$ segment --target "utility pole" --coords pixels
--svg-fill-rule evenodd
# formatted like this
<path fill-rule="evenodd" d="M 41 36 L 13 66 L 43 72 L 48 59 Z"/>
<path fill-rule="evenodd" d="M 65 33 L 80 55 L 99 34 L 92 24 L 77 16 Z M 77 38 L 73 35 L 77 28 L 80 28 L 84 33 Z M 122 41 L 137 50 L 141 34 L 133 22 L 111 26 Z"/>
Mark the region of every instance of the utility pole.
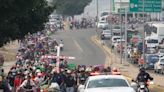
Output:
<path fill-rule="evenodd" d="M 113 4 L 112 6 L 113 2 L 112 0 L 109 0 L 110 3 L 109 4 L 110 8 L 109 6 L 110 10 L 109 8 L 110 12 L 109 12 L 110 14 L 109 17 L 110 15 L 109 20 L 109 25 L 111 32 L 111 38 L 112 39 L 113 36 L 113 20 L 112 22 L 113 16 L 112 11 L 113 9 L 112 8 Z M 111 55 L 111 67 L 113 63 L 113 57 Z M 112 45 L 110 47 L 111 47 L 111 54 L 113 49 L 112 46 Z M 111 41 L 111 45 L 112 43 L 112 41 L 111 39 L 110 41 Z"/>
<path fill-rule="evenodd" d="M 143 16 L 143 21 L 144 19 L 143 23 L 144 21 L 143 26 L 143 50 L 142 48 L 143 52 L 143 59 L 145 62 L 145 29 L 144 31 L 145 27 L 144 29 L 145 23 L 144 17 L 145 18 L 144 14 L 145 12 L 144 13 L 145 7 L 145 0 L 143 0 L 143 12 L 142 10 Z"/>
<path fill-rule="evenodd" d="M 125 61 L 127 61 L 127 12 L 128 12 L 127 8 L 125 8 Z"/>
<path fill-rule="evenodd" d="M 96 8 L 97 12 L 96 16 L 97 14 L 96 19 L 96 32 L 98 37 L 99 37 L 98 32 L 98 28 L 99 16 L 99 9 L 98 11 L 99 7 L 99 3 L 98 0 L 96 0 L 96 7 L 97 9 Z"/>
<path fill-rule="evenodd" d="M 120 11 L 119 15 L 120 13 L 120 25 L 121 31 L 120 32 L 121 38 L 120 43 L 121 41 L 121 45 L 120 48 L 121 46 L 120 51 L 120 62 L 122 65 L 122 37 L 123 39 L 122 35 L 123 37 L 122 32 L 122 15 Z M 122 3 L 121 5 L 122 1 L 123 0 L 120 0 L 120 10 L 121 12 L 121 7 Z"/>

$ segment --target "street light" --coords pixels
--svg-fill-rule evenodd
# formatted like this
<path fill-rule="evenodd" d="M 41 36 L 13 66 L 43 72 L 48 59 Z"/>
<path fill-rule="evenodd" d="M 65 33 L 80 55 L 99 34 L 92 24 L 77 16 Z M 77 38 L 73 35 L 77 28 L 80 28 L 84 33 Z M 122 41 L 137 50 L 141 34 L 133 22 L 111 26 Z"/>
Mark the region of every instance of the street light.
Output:
<path fill-rule="evenodd" d="M 145 0 L 143 0 L 143 12 L 142 10 L 143 16 L 143 21 L 144 19 L 143 23 L 144 21 L 143 26 L 143 50 L 142 48 L 143 52 L 143 58 L 145 62 L 145 29 L 144 31 L 145 22 L 144 18 L 146 17 L 144 15 L 145 11 L 144 13 L 145 7 Z"/>

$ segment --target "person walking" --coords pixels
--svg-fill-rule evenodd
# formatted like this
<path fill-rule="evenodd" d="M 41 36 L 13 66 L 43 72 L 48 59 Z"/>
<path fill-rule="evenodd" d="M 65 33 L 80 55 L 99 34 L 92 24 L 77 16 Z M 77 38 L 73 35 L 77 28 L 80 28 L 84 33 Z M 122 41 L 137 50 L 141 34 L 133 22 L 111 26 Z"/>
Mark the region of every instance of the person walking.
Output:
<path fill-rule="evenodd" d="M 76 83 L 75 78 L 71 75 L 71 71 L 69 70 L 67 70 L 67 75 L 65 80 L 66 88 L 66 92 L 74 92 L 76 90 L 74 88 Z"/>

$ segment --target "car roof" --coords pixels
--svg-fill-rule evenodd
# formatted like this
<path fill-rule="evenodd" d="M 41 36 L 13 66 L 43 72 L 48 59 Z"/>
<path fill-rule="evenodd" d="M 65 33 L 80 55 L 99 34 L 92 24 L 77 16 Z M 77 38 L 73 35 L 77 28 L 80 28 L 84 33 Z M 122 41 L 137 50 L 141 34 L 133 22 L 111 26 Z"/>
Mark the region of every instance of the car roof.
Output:
<path fill-rule="evenodd" d="M 97 76 L 90 76 L 89 79 L 90 80 L 103 79 L 103 78 L 110 79 L 110 78 L 113 79 L 120 79 L 127 80 L 124 76 L 120 75 L 99 75 Z"/>
<path fill-rule="evenodd" d="M 111 38 L 121 38 L 121 36 L 114 36 Z"/>

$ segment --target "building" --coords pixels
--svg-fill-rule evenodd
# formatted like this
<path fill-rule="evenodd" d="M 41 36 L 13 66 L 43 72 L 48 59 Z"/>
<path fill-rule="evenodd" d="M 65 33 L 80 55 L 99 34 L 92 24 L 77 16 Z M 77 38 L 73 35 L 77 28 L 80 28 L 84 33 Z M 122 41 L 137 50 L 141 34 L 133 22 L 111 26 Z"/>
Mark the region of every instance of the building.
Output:
<path fill-rule="evenodd" d="M 124 8 L 128 9 L 129 7 L 129 0 L 111 0 L 111 9 L 113 13 L 119 13 L 119 10 Z"/>

